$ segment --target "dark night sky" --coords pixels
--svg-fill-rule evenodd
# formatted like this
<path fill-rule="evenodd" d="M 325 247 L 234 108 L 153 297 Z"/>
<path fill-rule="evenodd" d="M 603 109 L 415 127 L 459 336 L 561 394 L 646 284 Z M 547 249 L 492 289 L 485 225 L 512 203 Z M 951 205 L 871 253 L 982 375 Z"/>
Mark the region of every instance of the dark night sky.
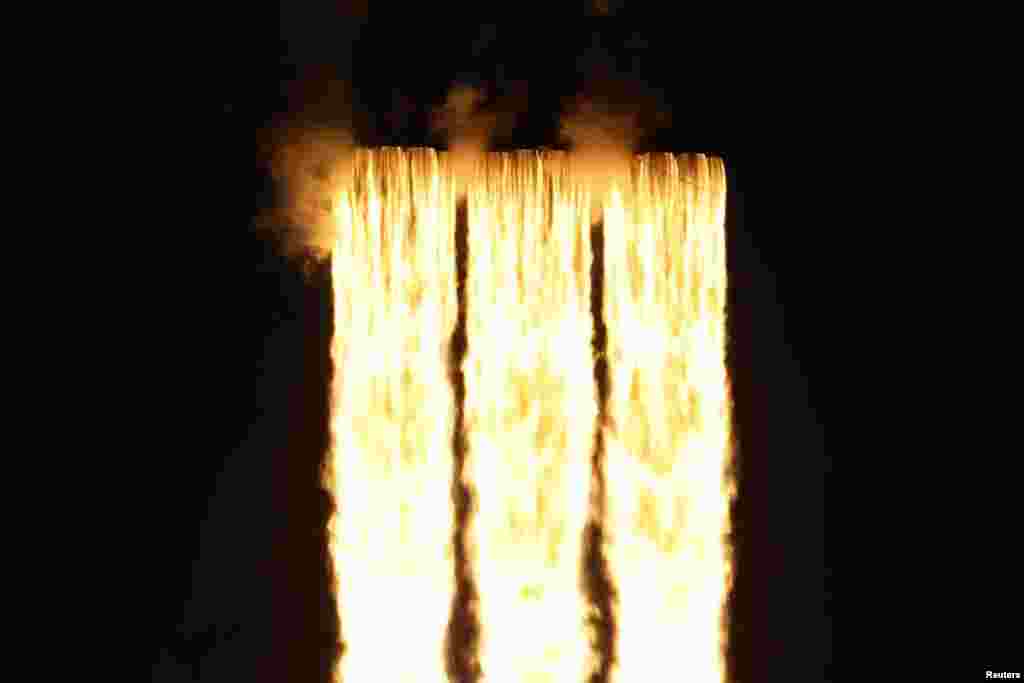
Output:
<path fill-rule="evenodd" d="M 730 353 L 742 476 L 735 524 L 740 566 L 734 600 L 733 665 L 738 681 L 831 680 L 830 570 L 824 558 L 824 482 L 831 465 L 825 454 L 810 323 L 814 294 L 804 281 L 810 269 L 800 231 L 761 209 L 797 200 L 772 159 L 791 150 L 764 133 L 772 110 L 771 85 L 721 29 L 693 37 L 673 23 L 640 19 L 622 11 L 608 18 L 581 11 L 533 24 L 487 26 L 436 14 L 420 17 L 365 16 L 352 4 L 289 3 L 278 15 L 258 18 L 219 47 L 208 74 L 215 85 L 209 111 L 209 146 L 203 169 L 217 189 L 206 209 L 210 271 L 193 306 L 203 318 L 198 342 L 209 367 L 183 417 L 202 428 L 202 446 L 184 456 L 169 480 L 162 560 L 167 587 L 157 608 L 156 680 L 323 681 L 335 638 L 325 566 L 323 528 L 331 505 L 316 485 L 326 437 L 330 289 L 323 268 L 306 279 L 275 244 L 252 233 L 253 217 L 274 205 L 274 188 L 260 145 L 285 120 L 352 127 L 360 144 L 430 145 L 429 114 L 456 81 L 482 86 L 498 98 L 528 92 L 528 103 L 496 143 L 503 147 L 555 146 L 564 99 L 613 79 L 622 84 L 616 91 L 672 111 L 672 123 L 645 143 L 650 150 L 715 153 L 725 158 L 730 185 L 728 212 Z"/>

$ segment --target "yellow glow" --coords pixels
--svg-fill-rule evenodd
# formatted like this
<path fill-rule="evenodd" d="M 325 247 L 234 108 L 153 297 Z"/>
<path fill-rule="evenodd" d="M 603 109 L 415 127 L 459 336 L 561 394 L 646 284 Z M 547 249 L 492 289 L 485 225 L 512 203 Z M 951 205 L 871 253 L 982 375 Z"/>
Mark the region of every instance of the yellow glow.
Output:
<path fill-rule="evenodd" d="M 606 449 L 608 557 L 618 595 L 616 607 L 618 658 L 614 679 L 625 683 L 678 680 L 717 682 L 724 680 L 725 631 L 723 609 L 731 578 L 726 542 L 732 485 L 724 476 L 730 452 L 724 337 L 726 282 L 724 238 L 724 168 L 720 161 L 699 155 L 654 155 L 636 159 L 631 178 L 612 189 L 605 210 L 605 303 L 611 388 Z"/>
<path fill-rule="evenodd" d="M 334 207 L 338 237 L 331 255 L 335 318 L 331 482 L 339 509 L 331 528 L 344 652 L 338 676 L 347 683 L 446 682 L 444 644 L 453 595 L 452 433 L 455 409 L 446 360 L 457 314 L 454 241 L 456 191 L 466 193 L 468 210 L 467 353 L 464 362 L 467 457 L 463 474 L 475 500 L 467 532 L 481 634 L 477 655 L 487 683 L 584 682 L 598 660 L 584 622 L 590 608 L 580 588 L 584 525 L 591 513 L 591 459 L 597 410 L 590 307 L 591 219 L 604 217 L 604 308 L 611 389 L 605 438 L 605 552 L 617 597 L 615 682 L 681 681 L 724 681 L 724 606 L 732 575 L 726 542 L 732 485 L 725 475 L 730 449 L 725 343 L 724 166 L 702 155 L 650 155 L 596 174 L 593 162 L 555 152 L 482 155 L 471 170 L 453 169 L 446 155 L 428 149 L 358 151 Z"/>
<path fill-rule="evenodd" d="M 340 678 L 348 683 L 399 681 L 431 683 L 445 681 L 444 639 L 454 588 L 451 542 L 454 515 L 450 503 L 453 468 L 451 445 L 455 401 L 447 378 L 446 351 L 457 313 L 454 273 L 454 196 L 442 158 L 431 150 L 383 150 L 356 154 L 353 184 L 340 190 L 336 210 L 339 237 L 332 254 L 335 324 L 332 348 L 335 368 L 332 409 L 332 482 L 339 513 L 333 519 L 333 556 L 338 585 L 340 618 L 346 650 L 339 667 Z"/>
<path fill-rule="evenodd" d="M 565 155 L 525 152 L 512 155 L 490 155 L 482 161 L 469 188 L 468 347 L 465 363 L 468 452 L 466 475 L 476 497 L 476 513 L 470 524 L 481 627 L 480 664 L 487 682 L 539 682 L 582 681 L 592 661 L 585 624 L 586 606 L 579 587 L 583 529 L 587 519 L 594 423 L 597 411 L 591 354 L 589 196 L 572 179 Z"/>

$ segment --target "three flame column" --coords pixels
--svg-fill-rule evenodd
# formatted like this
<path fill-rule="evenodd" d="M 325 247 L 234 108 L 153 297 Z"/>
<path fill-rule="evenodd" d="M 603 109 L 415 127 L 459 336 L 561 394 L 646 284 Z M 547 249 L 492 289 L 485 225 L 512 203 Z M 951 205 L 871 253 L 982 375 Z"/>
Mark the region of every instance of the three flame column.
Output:
<path fill-rule="evenodd" d="M 466 184 L 469 252 L 466 287 L 465 436 L 468 447 L 463 477 L 475 503 L 465 533 L 477 596 L 478 660 L 487 681 L 584 681 L 605 653 L 595 653 L 585 620 L 592 609 L 580 586 L 584 531 L 591 509 L 591 452 L 598 409 L 591 346 L 595 326 L 590 312 L 591 210 L 596 201 L 604 212 L 604 322 L 607 326 L 611 392 L 604 429 L 605 553 L 616 591 L 613 680 L 723 680 L 724 606 L 730 575 L 726 537 L 731 484 L 725 476 L 730 450 L 724 343 L 724 172 L 721 162 L 701 156 L 653 155 L 636 159 L 629 174 L 611 179 L 599 197 L 563 152 L 484 156 Z M 445 365 L 458 311 L 455 277 L 455 181 L 446 155 L 429 149 L 358 151 L 349 185 L 341 189 L 335 211 L 338 233 L 332 264 L 335 310 L 331 485 L 339 505 L 331 537 L 345 650 L 338 671 L 344 681 L 446 681 L 445 638 L 454 592 L 451 446 L 456 408 Z"/>

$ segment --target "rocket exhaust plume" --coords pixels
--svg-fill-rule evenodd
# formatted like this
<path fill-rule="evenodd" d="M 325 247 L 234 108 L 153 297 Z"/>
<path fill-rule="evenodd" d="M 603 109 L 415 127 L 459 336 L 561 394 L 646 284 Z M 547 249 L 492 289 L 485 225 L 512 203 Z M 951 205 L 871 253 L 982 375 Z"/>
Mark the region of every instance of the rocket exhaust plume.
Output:
<path fill-rule="evenodd" d="M 344 649 L 336 674 L 344 682 L 477 680 L 501 682 L 724 680 L 724 609 L 731 573 L 726 542 L 732 485 L 726 476 L 730 452 L 725 343 L 724 169 L 720 161 L 699 155 L 603 155 L 593 146 L 573 152 L 476 153 L 469 158 L 428 149 L 355 150 L 334 180 L 331 248 L 335 319 L 331 465 L 327 478 L 337 500 L 331 544 Z M 454 670 L 447 635 L 457 620 L 469 620 L 478 635 L 459 656 L 468 671 Z M 454 380 L 448 366 L 457 325 L 466 345 Z M 452 487 L 464 486 L 472 503 L 467 515 L 457 513 Z M 456 242 L 468 243 L 463 281 L 456 267 Z M 593 553 L 606 576 L 595 582 Z M 594 282 L 600 282 L 597 310 L 592 309 Z M 464 458 L 456 459 L 456 443 L 466 444 Z"/>
<path fill-rule="evenodd" d="M 453 467 L 450 447 L 455 405 L 446 370 L 446 349 L 455 321 L 454 198 L 444 159 L 430 150 L 357 152 L 352 165 L 352 183 L 340 189 L 334 210 L 339 237 L 332 254 L 332 278 L 335 303 L 335 337 L 332 344 L 335 373 L 332 412 L 332 482 L 338 510 L 332 528 L 335 571 L 345 650 L 340 663 L 341 681 L 445 681 L 444 638 L 455 585 L 451 547 L 453 516 L 450 501 Z"/>
<path fill-rule="evenodd" d="M 584 681 L 593 665 L 585 624 L 587 612 L 579 581 L 583 535 L 588 513 L 591 444 L 597 408 L 590 351 L 592 328 L 590 313 L 590 197 L 584 184 L 574 179 L 565 153 L 522 153 L 486 156 L 469 188 L 468 353 L 465 364 L 468 449 L 467 483 L 474 488 L 477 508 L 471 523 L 481 628 L 480 661 L 485 681 Z"/>
<path fill-rule="evenodd" d="M 608 557 L 618 596 L 616 608 L 618 671 L 615 681 L 647 681 L 678 677 L 698 681 L 723 681 L 725 652 L 723 611 L 731 576 L 726 539 L 733 485 L 726 477 L 730 448 L 725 348 L 724 168 L 720 161 L 694 156 L 651 155 L 638 159 L 627 182 L 613 188 L 605 206 L 605 318 L 607 326 L 611 393 L 608 409 L 605 462 L 608 497 Z"/>

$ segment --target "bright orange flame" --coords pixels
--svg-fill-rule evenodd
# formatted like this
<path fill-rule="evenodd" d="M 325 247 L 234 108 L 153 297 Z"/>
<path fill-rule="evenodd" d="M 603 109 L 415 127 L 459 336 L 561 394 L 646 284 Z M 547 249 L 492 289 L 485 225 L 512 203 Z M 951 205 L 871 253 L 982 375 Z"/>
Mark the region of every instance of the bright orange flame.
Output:
<path fill-rule="evenodd" d="M 467 483 L 474 487 L 477 507 L 470 534 L 479 599 L 481 630 L 480 662 L 485 681 L 547 682 L 582 681 L 593 662 L 585 626 L 586 602 L 579 589 L 583 531 L 587 519 L 594 423 L 597 411 L 591 354 L 589 196 L 570 176 L 566 155 L 525 152 L 512 155 L 492 155 L 483 160 L 468 191 L 469 235 L 467 353 L 466 364 Z"/>
<path fill-rule="evenodd" d="M 340 238 L 334 248 L 332 267 L 335 315 L 334 356 L 332 480 L 339 512 L 333 521 L 333 556 L 338 583 L 339 609 L 346 651 L 340 662 L 340 676 L 347 682 L 396 681 L 445 682 L 444 639 L 454 587 L 451 546 L 453 516 L 450 501 L 453 467 L 451 447 L 455 400 L 447 378 L 446 351 L 457 313 L 454 273 L 454 193 L 442 159 L 431 150 L 386 150 L 356 154 L 353 184 L 340 190 L 336 210 Z"/>
<path fill-rule="evenodd" d="M 606 465 L 608 500 L 608 557 L 617 590 L 618 658 L 615 680 L 626 682 L 681 680 L 717 682 L 724 680 L 724 605 L 731 578 L 726 538 L 733 484 L 725 478 L 730 451 L 729 414 L 726 402 L 725 329 L 724 168 L 719 160 L 690 156 L 652 155 L 636 160 L 631 178 L 613 189 L 605 209 L 605 303 L 611 388 L 608 410 L 612 426 L 606 434 Z"/>
<path fill-rule="evenodd" d="M 597 663 L 584 622 L 589 609 L 579 587 L 583 532 L 590 510 L 591 456 L 597 407 L 591 348 L 590 279 L 590 223 L 594 206 L 604 217 L 604 303 L 611 385 L 605 441 L 606 553 L 617 595 L 615 680 L 630 683 L 682 679 L 719 683 L 724 677 L 724 605 L 731 578 L 726 540 L 732 484 L 726 477 L 730 438 L 724 343 L 725 274 L 723 165 L 703 156 L 646 156 L 595 179 L 592 167 L 562 153 L 492 154 L 479 158 L 470 172 L 452 170 L 446 155 L 428 150 L 359 151 L 335 209 L 339 237 L 332 254 L 335 319 L 331 481 L 339 508 L 331 540 L 345 646 L 338 674 L 348 683 L 372 681 L 445 681 L 444 638 L 454 589 L 452 560 L 453 394 L 446 373 L 447 348 L 456 318 L 454 233 L 456 174 L 467 197 L 469 230 L 465 423 L 468 451 L 464 477 L 476 500 L 468 531 L 481 632 L 478 656 L 486 681 L 582 682 Z"/>

